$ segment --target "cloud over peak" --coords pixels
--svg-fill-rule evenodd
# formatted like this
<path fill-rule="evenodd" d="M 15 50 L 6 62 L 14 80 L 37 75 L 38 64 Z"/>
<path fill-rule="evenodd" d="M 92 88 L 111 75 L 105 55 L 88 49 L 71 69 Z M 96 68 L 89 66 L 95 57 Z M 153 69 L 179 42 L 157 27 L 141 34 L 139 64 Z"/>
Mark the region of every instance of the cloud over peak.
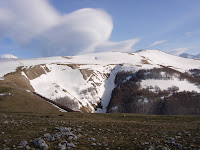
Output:
<path fill-rule="evenodd" d="M 179 55 L 185 52 L 191 48 L 193 47 L 184 47 L 182 48 L 177 48 L 167 52 L 171 54 L 174 55 Z"/>
<path fill-rule="evenodd" d="M 160 41 L 156 41 L 150 45 L 149 44 L 150 47 L 163 43 L 169 41 L 167 40 L 162 40 Z"/>
<path fill-rule="evenodd" d="M 48 2 L 47 0 L 8 0 L 6 1 L 0 2 L 0 38 L 7 37 L 11 38 L 16 43 L 21 46 L 25 46 L 33 50 L 37 50 L 41 52 L 43 56 L 66 55 L 73 55 L 81 53 L 93 52 L 98 51 L 108 51 L 112 50 L 121 51 L 129 51 L 133 45 L 139 41 L 139 39 L 135 39 L 119 42 L 115 42 L 109 41 L 113 28 L 113 22 L 111 17 L 108 13 L 103 10 L 99 9 L 86 8 L 75 11 L 74 12 L 62 15 L 57 12 Z"/>

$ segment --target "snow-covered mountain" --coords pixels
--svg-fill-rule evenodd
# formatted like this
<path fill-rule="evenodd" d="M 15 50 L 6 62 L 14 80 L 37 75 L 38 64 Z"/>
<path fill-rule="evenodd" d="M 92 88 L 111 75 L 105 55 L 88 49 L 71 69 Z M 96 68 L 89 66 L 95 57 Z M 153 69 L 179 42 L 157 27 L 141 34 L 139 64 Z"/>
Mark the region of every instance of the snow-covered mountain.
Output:
<path fill-rule="evenodd" d="M 183 53 L 179 55 L 180 57 L 194 59 L 200 59 L 200 54 L 196 55 L 192 55 L 185 53 Z"/>
<path fill-rule="evenodd" d="M 0 55 L 0 59 L 17 59 L 18 57 L 14 55 L 10 54 L 2 54 L 4 55 Z"/>
<path fill-rule="evenodd" d="M 74 110 L 86 112 L 107 112 L 107 108 L 113 96 L 113 92 L 116 87 L 120 88 L 120 84 L 134 81 L 139 85 L 140 83 L 140 89 L 146 89 L 150 87 L 152 92 L 157 92 L 156 89 L 158 87 L 162 90 L 166 90 L 174 86 L 178 87 L 177 92 L 186 91 L 195 91 L 200 94 L 200 84 L 199 79 L 200 61 L 198 60 L 188 59 L 175 56 L 156 50 L 148 50 L 135 53 L 109 52 L 88 54 L 70 57 L 55 57 L 31 59 L 3 60 L 0 61 L 0 83 L 10 83 L 13 87 L 23 89 L 29 92 L 35 92 L 51 100 L 68 107 Z M 151 71 L 156 68 L 161 70 L 155 75 L 160 77 L 155 78 L 145 77 L 141 77 L 139 82 L 132 78 L 142 69 L 145 75 L 151 74 Z M 191 81 L 186 77 L 180 79 L 180 75 L 186 74 L 195 80 Z M 145 97 L 140 97 L 142 103 L 150 101 Z M 116 77 L 120 74 L 125 77 L 120 77 L 120 82 L 116 83 Z M 169 74 L 166 70 L 168 69 L 174 70 Z M 109 106 L 111 111 L 115 106 Z M 145 72 L 144 70 L 150 70 Z"/>

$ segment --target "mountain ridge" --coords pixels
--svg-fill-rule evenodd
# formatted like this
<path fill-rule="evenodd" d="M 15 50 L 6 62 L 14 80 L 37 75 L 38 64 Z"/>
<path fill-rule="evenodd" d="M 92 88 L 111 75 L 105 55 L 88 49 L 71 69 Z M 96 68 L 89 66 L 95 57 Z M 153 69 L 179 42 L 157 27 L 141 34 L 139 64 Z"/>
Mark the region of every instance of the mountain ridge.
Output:
<path fill-rule="evenodd" d="M 16 88 L 20 88 L 34 92 L 35 92 L 49 99 L 66 106 L 75 111 L 92 112 L 98 112 L 105 113 L 112 97 L 113 90 L 116 88 L 115 80 L 118 73 L 123 72 L 130 72 L 131 76 L 141 70 L 151 70 L 155 68 L 167 68 L 175 70 L 174 75 L 170 75 L 170 79 L 164 79 L 168 81 L 167 86 L 163 86 L 165 81 L 160 78 L 152 82 L 150 80 L 142 81 L 138 84 L 142 84 L 143 89 L 150 85 L 155 86 L 154 83 L 160 84 L 160 88 L 164 90 L 170 87 L 174 84 L 179 87 L 179 91 L 189 90 L 190 92 L 193 90 L 200 92 L 199 86 L 192 82 L 190 83 L 187 78 L 180 82 L 176 72 L 191 74 L 189 75 L 192 76 L 198 77 L 199 75 L 198 71 L 200 68 L 199 60 L 193 60 L 171 55 L 157 50 L 147 50 L 134 53 L 110 52 L 97 53 L 75 56 L 55 57 L 28 59 L 6 60 L 0 61 L 0 69 L 2 70 L 0 74 L 1 79 L 0 84 L 10 83 L 7 85 Z M 167 72 L 159 72 L 156 76 L 164 75 L 169 76 Z M 132 77 L 127 76 L 123 82 L 129 82 Z M 21 83 L 26 82 L 26 85 Z"/>
<path fill-rule="evenodd" d="M 178 56 L 185 58 L 196 59 L 200 60 L 200 54 L 194 55 L 189 54 L 185 53 L 183 53 Z"/>

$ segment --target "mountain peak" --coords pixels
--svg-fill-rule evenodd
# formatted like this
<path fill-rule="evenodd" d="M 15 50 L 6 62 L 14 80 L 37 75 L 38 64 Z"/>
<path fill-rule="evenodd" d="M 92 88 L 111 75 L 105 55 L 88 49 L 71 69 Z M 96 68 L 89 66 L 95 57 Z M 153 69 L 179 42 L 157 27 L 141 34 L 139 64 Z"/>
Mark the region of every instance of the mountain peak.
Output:
<path fill-rule="evenodd" d="M 200 59 L 200 54 L 194 55 L 192 55 L 187 53 L 183 53 L 179 55 L 180 57 L 194 59 Z"/>
<path fill-rule="evenodd" d="M 4 55 L 0 55 L 0 58 L 3 59 L 18 59 L 18 57 L 12 54 L 2 54 Z"/>

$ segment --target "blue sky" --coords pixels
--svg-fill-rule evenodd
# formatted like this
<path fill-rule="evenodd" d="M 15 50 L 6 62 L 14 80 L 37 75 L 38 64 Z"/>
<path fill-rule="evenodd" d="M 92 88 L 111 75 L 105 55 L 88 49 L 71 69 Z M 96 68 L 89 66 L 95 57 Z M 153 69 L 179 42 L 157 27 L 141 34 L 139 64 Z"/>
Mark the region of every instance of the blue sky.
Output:
<path fill-rule="evenodd" d="M 0 1 L 0 55 L 6 53 L 13 54 L 21 58 L 42 57 L 60 55 L 74 55 L 94 52 L 107 51 L 122 51 L 133 52 L 140 49 L 157 49 L 177 55 L 183 52 L 194 54 L 200 53 L 200 0 L 111 0 L 44 0 L 43 2 L 40 0 L 20 0 L 9 0 L 7 1 Z M 91 9 L 84 9 L 86 8 L 93 8 Z"/>

